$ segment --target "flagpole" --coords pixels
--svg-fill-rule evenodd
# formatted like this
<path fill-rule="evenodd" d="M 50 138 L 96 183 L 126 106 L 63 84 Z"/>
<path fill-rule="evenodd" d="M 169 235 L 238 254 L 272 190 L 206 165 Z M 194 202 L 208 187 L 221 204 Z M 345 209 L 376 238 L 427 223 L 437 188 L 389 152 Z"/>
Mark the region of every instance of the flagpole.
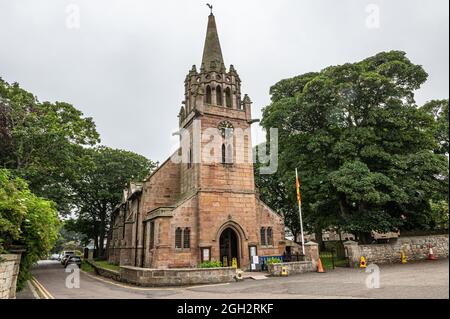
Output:
<path fill-rule="evenodd" d="M 304 238 L 303 225 L 302 218 L 301 201 L 299 196 L 298 198 L 299 215 L 300 223 L 301 236 L 302 248 L 302 254 L 305 255 Z M 298 171 L 296 167 L 296 179 L 297 183 L 299 183 L 298 176 Z M 299 193 L 299 188 L 298 191 Z"/>

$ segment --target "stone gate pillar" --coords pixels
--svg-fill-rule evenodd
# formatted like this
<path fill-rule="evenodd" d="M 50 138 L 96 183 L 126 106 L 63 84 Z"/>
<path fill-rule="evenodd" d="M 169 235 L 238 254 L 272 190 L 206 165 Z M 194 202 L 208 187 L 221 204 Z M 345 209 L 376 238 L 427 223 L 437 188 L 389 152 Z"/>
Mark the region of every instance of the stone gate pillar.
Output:
<path fill-rule="evenodd" d="M 360 259 L 361 255 L 359 248 L 358 243 L 354 241 L 347 241 L 343 243 L 345 251 L 345 255 L 348 259 L 350 267 L 354 267 L 355 264 L 359 264 Z"/>
<path fill-rule="evenodd" d="M 21 257 L 21 254 L 4 254 L 0 256 L 0 299 L 16 299 L 16 286 L 19 269 Z"/>
<path fill-rule="evenodd" d="M 311 241 L 309 242 L 305 243 L 305 261 L 311 261 L 314 269 L 317 267 L 317 264 L 319 256 L 319 244 Z"/>

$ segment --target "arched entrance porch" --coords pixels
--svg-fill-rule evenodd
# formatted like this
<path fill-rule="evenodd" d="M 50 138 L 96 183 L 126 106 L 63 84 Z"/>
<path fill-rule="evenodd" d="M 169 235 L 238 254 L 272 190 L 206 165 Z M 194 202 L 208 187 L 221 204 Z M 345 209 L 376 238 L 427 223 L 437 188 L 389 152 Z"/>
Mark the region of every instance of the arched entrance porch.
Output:
<path fill-rule="evenodd" d="M 219 246 L 220 244 L 220 259 L 224 267 L 231 267 L 233 258 L 236 258 L 238 268 L 240 264 L 239 237 L 238 234 L 230 227 L 224 229 L 220 237 Z"/>

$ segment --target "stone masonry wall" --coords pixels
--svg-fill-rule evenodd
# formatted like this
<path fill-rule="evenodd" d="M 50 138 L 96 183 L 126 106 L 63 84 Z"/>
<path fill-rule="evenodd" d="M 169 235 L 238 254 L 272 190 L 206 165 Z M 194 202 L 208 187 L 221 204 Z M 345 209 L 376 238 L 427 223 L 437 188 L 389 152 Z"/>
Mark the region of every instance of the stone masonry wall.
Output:
<path fill-rule="evenodd" d="M 104 268 L 92 261 L 86 260 L 87 263 L 91 265 L 94 269 L 96 274 L 106 278 L 112 279 L 118 281 L 120 281 L 120 273 L 117 271 L 116 271 L 109 269 Z"/>
<path fill-rule="evenodd" d="M 237 271 L 233 268 L 229 268 L 191 269 L 150 269 L 124 266 L 120 268 L 120 280 L 123 282 L 143 286 L 153 287 L 160 286 L 179 286 L 204 284 L 225 283 L 233 281 Z"/>
<path fill-rule="evenodd" d="M 302 261 L 298 262 L 291 262 L 275 264 L 269 264 L 268 267 L 269 274 L 272 276 L 281 276 L 283 266 L 287 268 L 288 275 L 297 274 L 308 272 L 313 272 L 316 270 L 312 262 L 310 261 Z"/>
<path fill-rule="evenodd" d="M 248 247 L 250 244 L 257 245 L 259 241 L 257 235 L 258 226 L 255 219 L 256 210 L 254 194 L 249 193 L 215 192 L 209 192 L 203 191 L 200 195 L 199 228 L 200 226 L 199 239 L 199 246 L 204 247 L 211 246 L 211 260 L 221 261 L 220 250 L 219 246 L 221 233 L 227 228 L 232 228 L 239 238 L 237 255 L 239 267 L 243 269 L 247 268 L 249 263 L 249 254 Z"/>
<path fill-rule="evenodd" d="M 15 299 L 16 295 L 16 289 L 17 277 L 19 270 L 20 261 L 21 255 L 15 254 L 4 254 L 0 256 L 0 299 Z"/>
<path fill-rule="evenodd" d="M 392 243 L 384 244 L 358 245 L 356 242 L 350 241 L 344 243 L 346 251 L 351 263 L 359 263 L 361 256 L 365 257 L 367 262 L 383 264 L 390 263 L 397 263 L 401 262 L 401 253 L 403 252 L 407 255 L 407 260 L 411 261 L 422 260 L 426 259 L 429 253 L 429 247 L 431 246 L 435 255 L 439 258 L 448 258 L 449 254 L 448 250 L 449 240 L 449 235 L 433 235 L 431 236 L 422 236 L 400 237 Z"/>
<path fill-rule="evenodd" d="M 174 205 L 178 199 L 180 194 L 180 165 L 173 162 L 169 159 L 161 165 L 144 183 L 142 200 L 140 207 L 144 215 L 150 211 L 160 207 L 165 207 Z"/>
<path fill-rule="evenodd" d="M 273 245 L 269 245 L 265 246 L 259 245 L 258 254 L 260 256 L 282 256 L 285 250 L 285 231 L 283 219 L 282 220 L 281 216 L 275 213 L 260 200 L 258 198 L 256 201 L 256 206 L 257 210 L 256 215 L 257 226 L 258 226 L 256 230 L 259 243 L 260 243 L 260 227 L 265 227 L 266 229 L 271 226 L 272 230 L 273 240 Z"/>
<path fill-rule="evenodd" d="M 177 207 L 173 212 L 173 218 L 157 218 L 154 222 L 158 224 L 158 231 L 155 235 L 155 245 L 154 249 L 147 249 L 146 252 L 147 259 L 145 265 L 146 267 L 155 268 L 183 268 L 196 267 L 199 263 L 199 255 L 197 239 L 198 230 L 196 213 L 198 196 L 193 196 Z M 190 248 L 182 249 L 175 248 L 175 232 L 178 227 L 183 229 L 190 228 Z"/>

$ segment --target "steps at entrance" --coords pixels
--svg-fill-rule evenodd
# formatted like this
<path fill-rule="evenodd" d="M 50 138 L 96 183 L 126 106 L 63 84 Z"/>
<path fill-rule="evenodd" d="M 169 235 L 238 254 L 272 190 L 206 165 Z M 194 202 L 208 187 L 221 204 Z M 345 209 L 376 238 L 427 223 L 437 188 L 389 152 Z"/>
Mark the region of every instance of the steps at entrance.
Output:
<path fill-rule="evenodd" d="M 268 279 L 268 275 L 267 273 L 259 272 L 244 272 L 243 276 L 244 280 L 247 279 L 259 280 L 263 280 Z"/>

